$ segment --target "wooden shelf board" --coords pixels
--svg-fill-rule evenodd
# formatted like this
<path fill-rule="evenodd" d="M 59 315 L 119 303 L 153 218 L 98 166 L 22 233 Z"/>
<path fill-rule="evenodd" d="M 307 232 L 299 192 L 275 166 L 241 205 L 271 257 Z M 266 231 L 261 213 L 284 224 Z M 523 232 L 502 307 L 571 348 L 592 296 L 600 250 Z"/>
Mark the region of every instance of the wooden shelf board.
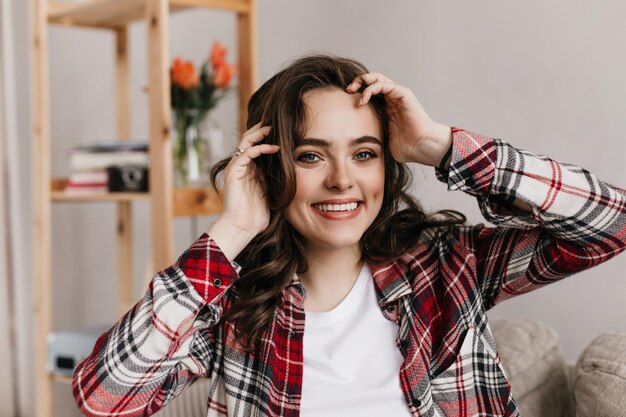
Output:
<path fill-rule="evenodd" d="M 218 214 L 222 211 L 222 204 L 220 199 L 212 187 L 190 187 L 186 188 L 173 188 L 174 210 L 174 216 L 198 216 Z M 67 178 L 55 178 L 51 180 L 51 198 L 53 202 L 115 202 L 141 200 L 145 200 L 150 198 L 150 193 L 129 193 L 125 192 L 105 193 L 71 194 L 64 191 L 67 182 Z"/>
<path fill-rule="evenodd" d="M 118 202 L 123 201 L 144 200 L 150 197 L 149 193 L 136 193 L 122 192 L 108 193 L 110 192 L 102 193 L 93 193 L 77 194 L 67 193 L 63 191 L 53 191 L 51 194 L 53 202 Z"/>
<path fill-rule="evenodd" d="M 48 22 L 63 25 L 114 29 L 145 18 L 146 10 L 146 0 L 88 0 L 78 3 L 66 3 L 48 0 Z M 250 0 L 169 0 L 169 7 L 170 13 L 186 9 L 203 7 L 210 8 L 216 8 L 244 14 L 250 13 Z"/>
<path fill-rule="evenodd" d="M 72 378 L 73 377 L 64 375 L 58 374 L 50 373 L 51 378 L 56 381 L 67 384 L 72 384 Z"/>
<path fill-rule="evenodd" d="M 170 7 L 183 7 L 187 8 L 191 7 L 200 8 L 213 8 L 226 10 L 236 12 L 242 14 L 249 14 L 251 7 L 250 0 L 169 0 Z"/>
<path fill-rule="evenodd" d="M 173 188 L 174 208 L 174 215 L 178 217 L 185 216 L 197 216 L 219 214 L 222 210 L 222 202 L 212 187 L 203 188 Z"/>

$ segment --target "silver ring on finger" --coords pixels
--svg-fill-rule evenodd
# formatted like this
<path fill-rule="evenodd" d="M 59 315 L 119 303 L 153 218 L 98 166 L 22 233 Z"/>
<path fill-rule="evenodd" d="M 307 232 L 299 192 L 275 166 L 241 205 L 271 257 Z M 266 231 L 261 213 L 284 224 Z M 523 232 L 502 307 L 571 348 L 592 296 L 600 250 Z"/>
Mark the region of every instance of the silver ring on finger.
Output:
<path fill-rule="evenodd" d="M 237 157 L 244 153 L 246 149 L 238 148 L 238 146 L 232 154 L 232 157 Z"/>

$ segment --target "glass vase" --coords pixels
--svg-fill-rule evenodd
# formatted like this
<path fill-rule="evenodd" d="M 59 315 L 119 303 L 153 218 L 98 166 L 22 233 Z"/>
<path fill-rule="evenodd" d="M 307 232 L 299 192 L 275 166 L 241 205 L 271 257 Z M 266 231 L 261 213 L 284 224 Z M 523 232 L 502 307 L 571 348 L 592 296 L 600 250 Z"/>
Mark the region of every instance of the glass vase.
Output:
<path fill-rule="evenodd" d="M 207 182 L 210 182 L 210 171 L 213 165 L 223 159 L 229 156 L 232 152 L 231 146 L 227 143 L 225 133 L 223 129 L 216 119 L 210 114 L 200 123 L 200 130 L 202 137 L 205 142 L 204 167 L 203 171 Z"/>
<path fill-rule="evenodd" d="M 200 185 L 202 178 L 201 174 L 204 170 L 206 149 L 206 141 L 202 138 L 200 126 L 202 121 L 196 110 L 176 111 L 174 117 L 176 135 L 174 139 L 172 152 L 173 158 L 173 182 L 175 187 L 187 187 Z"/>

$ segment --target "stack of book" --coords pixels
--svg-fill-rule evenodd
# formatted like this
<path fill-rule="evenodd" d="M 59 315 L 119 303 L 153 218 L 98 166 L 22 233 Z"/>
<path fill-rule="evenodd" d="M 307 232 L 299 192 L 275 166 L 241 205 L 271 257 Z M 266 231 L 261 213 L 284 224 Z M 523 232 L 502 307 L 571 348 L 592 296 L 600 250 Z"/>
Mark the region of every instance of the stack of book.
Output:
<path fill-rule="evenodd" d="M 142 167 L 146 169 L 149 163 L 148 146 L 147 142 L 135 141 L 102 141 L 98 142 L 78 145 L 69 150 L 69 162 L 71 173 L 65 189 L 66 193 L 81 193 L 108 192 L 110 188 L 110 169 L 114 167 L 121 169 L 128 167 Z"/>

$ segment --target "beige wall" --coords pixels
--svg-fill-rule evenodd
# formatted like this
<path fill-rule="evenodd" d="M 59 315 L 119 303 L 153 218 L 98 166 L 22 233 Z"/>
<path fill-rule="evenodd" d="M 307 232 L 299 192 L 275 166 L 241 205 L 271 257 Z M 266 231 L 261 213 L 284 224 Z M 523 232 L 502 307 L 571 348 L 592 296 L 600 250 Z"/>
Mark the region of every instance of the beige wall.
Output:
<path fill-rule="evenodd" d="M 435 120 L 505 139 L 516 146 L 585 167 L 607 181 L 626 188 L 626 128 L 623 121 L 626 110 L 626 55 L 624 51 L 626 5 L 618 0 L 596 2 L 476 0 L 469 2 L 445 0 L 348 1 L 344 0 L 302 1 L 259 0 L 260 79 L 265 81 L 289 58 L 316 50 L 359 58 L 372 70 L 383 72 L 395 81 L 411 88 Z M 65 151 L 73 142 L 112 138 L 114 134 L 112 36 L 100 31 L 54 28 L 50 31 L 52 103 L 53 175 L 68 174 Z M 57 289 L 54 322 L 57 329 L 108 322 L 114 319 L 114 207 L 104 204 L 55 205 L 53 211 L 53 274 Z M 568 359 L 572 360 L 597 333 L 613 329 L 626 330 L 626 256 L 622 256 L 585 273 L 495 308 L 491 316 L 525 315 L 545 321 L 560 333 Z M 235 44 L 232 16 L 224 13 L 197 12 L 181 14 L 172 19 L 171 52 L 200 61 L 216 38 L 232 48 Z M 20 148 L 24 190 L 30 185 L 26 2 L 14 2 L 18 77 Z M 434 178 L 434 171 L 416 167 L 415 193 L 429 209 L 449 207 L 466 212 L 472 222 L 482 221 L 473 199 L 461 193 L 449 193 Z M 146 83 L 144 25 L 132 26 L 133 135 L 144 139 L 147 133 L 146 102 L 140 88 Z M 149 211 L 145 202 L 135 205 L 136 267 L 138 294 L 145 273 L 149 244 Z M 30 354 L 32 349 L 26 336 L 21 336 L 20 403 L 25 415 L 32 415 Z M 23 265 L 20 316 L 22 326 L 30 326 L 30 265 Z M 216 116 L 229 134 L 237 131 L 234 101 L 221 104 Z M 176 252 L 182 251 L 192 238 L 189 220 L 176 220 Z M 59 415 L 72 415 L 73 406 L 67 386 L 58 387 Z M 210 219 L 199 219 L 198 232 L 204 231 Z M 26 190 L 20 201 L 26 208 L 31 200 Z M 30 221 L 23 225 L 29 245 Z"/>

